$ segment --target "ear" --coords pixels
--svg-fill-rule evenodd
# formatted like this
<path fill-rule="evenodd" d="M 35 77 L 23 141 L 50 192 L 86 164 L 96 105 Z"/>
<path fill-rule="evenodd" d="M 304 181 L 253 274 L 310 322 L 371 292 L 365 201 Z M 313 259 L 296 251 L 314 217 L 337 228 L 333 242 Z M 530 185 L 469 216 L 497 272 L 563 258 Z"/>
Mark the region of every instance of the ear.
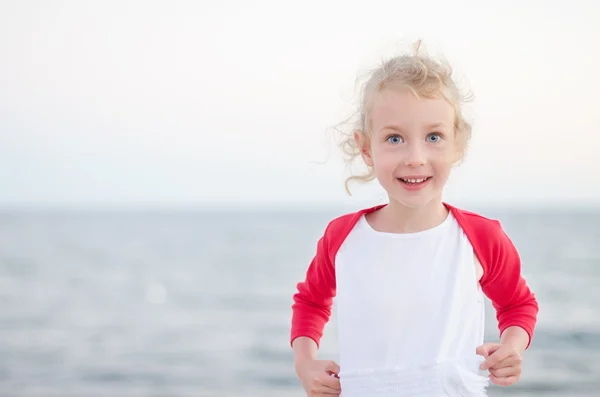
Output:
<path fill-rule="evenodd" d="M 455 150 L 453 165 L 458 165 L 462 162 L 465 155 L 465 152 L 466 148 L 462 145 L 455 145 L 454 152 Z"/>
<path fill-rule="evenodd" d="M 455 149 L 453 154 L 452 157 L 452 165 L 456 166 L 457 165 L 460 163 L 461 158 L 461 154 L 460 150 L 456 149 Z"/>
<path fill-rule="evenodd" d="M 354 131 L 354 139 L 359 149 L 364 162 L 368 167 L 373 167 L 373 161 L 371 153 L 370 144 L 369 140 L 362 131 Z"/>

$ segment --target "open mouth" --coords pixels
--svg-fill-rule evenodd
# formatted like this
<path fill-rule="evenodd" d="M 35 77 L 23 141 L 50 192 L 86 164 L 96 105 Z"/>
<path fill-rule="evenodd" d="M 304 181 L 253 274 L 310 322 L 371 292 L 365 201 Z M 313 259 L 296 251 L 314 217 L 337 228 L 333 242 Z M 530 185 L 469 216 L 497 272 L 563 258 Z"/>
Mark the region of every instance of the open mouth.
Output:
<path fill-rule="evenodd" d="M 417 178 L 398 178 L 399 181 L 407 185 L 412 186 L 416 186 L 421 185 L 425 183 L 433 177 L 419 177 Z"/>

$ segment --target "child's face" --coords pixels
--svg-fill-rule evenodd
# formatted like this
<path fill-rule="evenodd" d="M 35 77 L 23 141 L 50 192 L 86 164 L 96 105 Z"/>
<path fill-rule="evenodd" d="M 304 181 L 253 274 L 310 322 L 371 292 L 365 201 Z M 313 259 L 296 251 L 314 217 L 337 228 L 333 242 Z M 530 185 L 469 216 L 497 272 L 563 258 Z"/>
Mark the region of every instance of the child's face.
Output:
<path fill-rule="evenodd" d="M 459 157 L 459 153 L 454 128 L 454 110 L 450 104 L 443 99 L 416 98 L 412 92 L 407 89 L 386 89 L 376 98 L 371 111 L 371 133 L 370 146 L 366 145 L 361 137 L 357 136 L 358 143 L 363 150 L 363 158 L 368 165 L 374 168 L 374 173 L 379 182 L 389 195 L 390 199 L 411 208 L 417 208 L 425 206 L 433 201 L 441 201 L 442 191 L 452 167 Z"/>

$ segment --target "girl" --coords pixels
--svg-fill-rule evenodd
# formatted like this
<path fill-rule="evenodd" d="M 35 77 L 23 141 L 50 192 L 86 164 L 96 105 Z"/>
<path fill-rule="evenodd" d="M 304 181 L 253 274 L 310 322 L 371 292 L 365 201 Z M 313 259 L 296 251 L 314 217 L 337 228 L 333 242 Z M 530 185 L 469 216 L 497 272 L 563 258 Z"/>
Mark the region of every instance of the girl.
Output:
<path fill-rule="evenodd" d="M 378 397 L 385 396 L 485 396 L 488 381 L 504 386 L 514 384 L 521 375 L 521 355 L 530 345 L 538 313 L 538 302 L 522 277 L 519 254 L 498 222 L 442 202 L 442 191 L 452 168 L 463 156 L 471 133 L 471 126 L 463 117 L 460 105 L 463 99 L 451 77 L 451 68 L 420 53 L 418 42 L 414 54 L 393 58 L 372 72 L 362 91 L 358 123 L 345 145 L 351 160 L 361 157 L 367 167 L 368 173 L 348 178 L 367 181 L 376 179 L 387 192 L 389 203 L 343 215 L 331 221 L 319 241 L 316 254 L 294 296 L 291 336 L 296 372 L 308 396 Z M 317 351 L 324 327 L 330 317 L 333 298 L 336 298 L 339 329 L 340 364 L 317 360 Z M 499 343 L 484 343 L 484 294 L 491 300 L 496 311 L 500 336 Z"/>

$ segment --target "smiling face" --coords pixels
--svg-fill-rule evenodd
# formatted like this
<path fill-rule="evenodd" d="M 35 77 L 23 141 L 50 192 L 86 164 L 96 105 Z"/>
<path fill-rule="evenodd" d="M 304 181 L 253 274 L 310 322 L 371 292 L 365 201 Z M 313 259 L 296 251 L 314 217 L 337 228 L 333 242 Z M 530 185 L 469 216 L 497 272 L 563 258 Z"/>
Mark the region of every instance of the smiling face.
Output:
<path fill-rule="evenodd" d="M 411 90 L 400 88 L 386 88 L 377 95 L 371 107 L 368 137 L 358 132 L 355 136 L 366 164 L 373 169 L 373 174 L 388 194 L 391 201 L 413 209 L 441 203 L 442 192 L 453 166 L 460 156 L 460 148 L 457 142 L 455 130 L 455 113 L 453 107 L 444 99 L 417 98 Z"/>

